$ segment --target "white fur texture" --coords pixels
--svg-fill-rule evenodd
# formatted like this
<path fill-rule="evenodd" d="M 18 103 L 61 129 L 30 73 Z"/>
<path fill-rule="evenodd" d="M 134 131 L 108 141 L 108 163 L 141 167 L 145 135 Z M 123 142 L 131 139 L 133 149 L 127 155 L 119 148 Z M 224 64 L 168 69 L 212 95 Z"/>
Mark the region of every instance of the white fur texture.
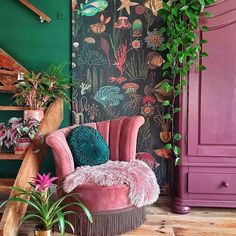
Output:
<path fill-rule="evenodd" d="M 123 184 L 127 184 L 130 189 L 129 196 L 131 203 L 135 206 L 140 207 L 154 203 L 158 199 L 160 191 L 154 172 L 149 168 L 147 164 L 142 161 L 138 160 L 134 160 L 129 162 L 109 161 L 104 164 L 96 166 L 85 166 L 77 167 L 76 170 L 66 177 L 63 186 L 64 191 L 68 193 L 72 191 L 77 187 L 84 184 L 89 183 L 93 183 L 97 184 L 101 186 L 109 186 Z"/>

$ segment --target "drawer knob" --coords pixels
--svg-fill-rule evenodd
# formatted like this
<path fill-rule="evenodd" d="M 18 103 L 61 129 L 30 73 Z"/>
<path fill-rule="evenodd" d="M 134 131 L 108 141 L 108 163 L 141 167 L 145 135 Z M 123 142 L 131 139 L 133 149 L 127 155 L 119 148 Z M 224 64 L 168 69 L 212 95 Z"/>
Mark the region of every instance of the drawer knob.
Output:
<path fill-rule="evenodd" d="M 229 187 L 229 183 L 225 181 L 222 182 L 224 183 L 222 183 L 224 187 L 227 187 L 225 188 Z"/>

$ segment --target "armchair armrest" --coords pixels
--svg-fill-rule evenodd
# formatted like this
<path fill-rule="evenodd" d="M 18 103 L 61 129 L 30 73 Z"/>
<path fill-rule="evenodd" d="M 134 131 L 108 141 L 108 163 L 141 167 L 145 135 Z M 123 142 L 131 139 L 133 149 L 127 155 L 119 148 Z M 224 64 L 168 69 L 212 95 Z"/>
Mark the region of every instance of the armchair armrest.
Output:
<path fill-rule="evenodd" d="M 140 152 L 136 154 L 136 159 L 144 161 L 151 169 L 155 169 L 160 165 L 155 159 L 152 155 L 146 152 Z"/>
<path fill-rule="evenodd" d="M 60 185 L 65 177 L 69 174 L 75 170 L 73 158 L 72 154 L 68 145 L 67 142 L 65 134 L 59 130 L 57 130 L 47 135 L 46 140 L 47 145 L 51 147 L 53 152 L 53 155 L 55 163 L 56 171 L 56 175 L 59 179 L 58 180 Z"/>

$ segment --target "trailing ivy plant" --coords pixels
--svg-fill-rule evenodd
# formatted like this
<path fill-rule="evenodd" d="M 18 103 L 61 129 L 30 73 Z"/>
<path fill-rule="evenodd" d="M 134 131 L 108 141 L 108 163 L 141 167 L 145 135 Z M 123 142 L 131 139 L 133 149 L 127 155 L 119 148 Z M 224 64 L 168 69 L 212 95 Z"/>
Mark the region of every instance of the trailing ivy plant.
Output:
<path fill-rule="evenodd" d="M 175 158 L 175 165 L 177 165 L 181 162 L 180 155 L 181 151 L 178 143 L 181 139 L 181 134 L 175 131 L 174 120 L 176 113 L 180 112 L 181 108 L 178 104 L 178 98 L 187 82 L 186 78 L 191 66 L 197 62 L 199 58 L 208 57 L 207 53 L 202 51 L 201 45 L 208 42 L 203 39 L 199 42 L 197 40 L 197 31 L 199 28 L 199 17 L 202 13 L 206 17 L 212 17 L 211 12 L 204 12 L 204 8 L 215 2 L 215 0 L 171 0 L 173 1 L 163 0 L 163 7 L 159 12 L 159 14 L 165 22 L 165 26 L 160 29 L 158 33 L 166 35 L 166 41 L 160 46 L 159 51 L 167 51 L 166 61 L 163 65 L 163 76 L 171 79 L 173 83 L 163 83 L 163 88 L 165 88 L 166 92 L 172 94 L 172 99 L 164 101 L 162 105 L 166 107 L 172 107 L 171 112 L 165 114 L 164 118 L 171 120 L 172 127 L 171 131 L 172 135 L 171 141 L 163 148 L 173 151 Z M 205 70 L 206 68 L 202 65 L 198 65 L 198 70 Z M 200 30 L 205 31 L 209 29 L 205 26 L 201 26 Z"/>

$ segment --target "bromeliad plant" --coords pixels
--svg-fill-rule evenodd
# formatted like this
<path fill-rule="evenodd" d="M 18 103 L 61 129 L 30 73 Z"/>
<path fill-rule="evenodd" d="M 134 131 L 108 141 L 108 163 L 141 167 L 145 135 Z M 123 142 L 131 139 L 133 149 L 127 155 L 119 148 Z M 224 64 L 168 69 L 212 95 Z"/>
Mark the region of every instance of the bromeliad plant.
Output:
<path fill-rule="evenodd" d="M 32 207 L 33 211 L 28 213 L 21 219 L 21 223 L 31 219 L 37 220 L 38 224 L 37 227 L 37 231 L 45 231 L 52 230 L 57 224 L 61 234 L 61 236 L 65 236 L 65 226 L 67 225 L 74 231 L 73 225 L 65 219 L 66 215 L 73 214 L 77 215 L 77 213 L 70 210 L 66 210 L 67 207 L 75 206 L 79 206 L 84 212 L 88 218 L 90 222 L 94 222 L 89 211 L 84 205 L 78 198 L 78 194 L 74 193 L 68 194 L 62 197 L 55 201 L 52 200 L 53 195 L 55 190 L 51 192 L 51 188 L 54 184 L 53 183 L 58 177 L 50 177 L 50 173 L 46 175 L 38 173 L 36 178 L 33 178 L 33 182 L 29 182 L 31 189 L 25 189 L 17 187 L 11 187 L 12 191 L 13 190 L 20 192 L 14 196 L 10 198 L 1 205 L 2 207 L 7 201 L 16 202 L 20 202 L 25 203 Z M 68 203 L 64 203 L 67 198 L 71 201 Z M 73 201 L 70 199 L 75 199 Z"/>
<path fill-rule="evenodd" d="M 167 93 L 171 92 L 173 95 L 171 100 L 167 100 L 162 103 L 163 106 L 171 108 L 171 112 L 165 114 L 164 118 L 171 121 L 172 131 L 171 129 L 172 138 L 170 142 L 165 145 L 165 149 L 172 150 L 175 156 L 175 164 L 177 165 L 181 162 L 180 155 L 181 151 L 178 143 L 181 139 L 181 133 L 175 132 L 174 119 L 176 115 L 181 109 L 178 104 L 177 99 L 187 82 L 186 78 L 191 66 L 197 62 L 200 59 L 208 56 L 207 53 L 202 51 L 202 44 L 207 43 L 207 40 L 203 39 L 199 42 L 197 40 L 197 31 L 199 28 L 199 18 L 202 13 L 206 17 L 210 17 L 213 15 L 209 12 L 204 12 L 204 8 L 215 2 L 215 0 L 163 0 L 163 9 L 160 10 L 158 14 L 162 17 L 166 25 L 159 30 L 159 34 L 164 34 L 167 38 L 165 42 L 160 46 L 159 51 L 167 51 L 166 60 L 162 68 L 164 71 L 162 76 L 172 79 L 172 83 L 163 83 L 162 87 L 166 90 Z M 209 29 L 205 26 L 201 26 L 200 31 L 206 31 Z M 200 70 L 206 69 L 203 65 L 199 65 L 196 67 Z"/>

